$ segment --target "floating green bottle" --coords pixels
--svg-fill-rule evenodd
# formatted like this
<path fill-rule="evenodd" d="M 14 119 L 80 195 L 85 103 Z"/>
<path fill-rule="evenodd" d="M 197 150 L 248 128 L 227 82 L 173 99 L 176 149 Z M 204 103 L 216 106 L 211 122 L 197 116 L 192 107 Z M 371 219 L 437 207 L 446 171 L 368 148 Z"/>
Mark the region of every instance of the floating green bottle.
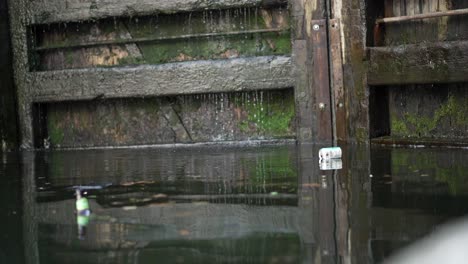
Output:
<path fill-rule="evenodd" d="M 78 190 L 76 190 L 76 209 L 77 213 L 86 212 L 84 211 L 89 211 L 89 203 L 87 198 L 86 197 L 82 197 L 81 192 Z"/>

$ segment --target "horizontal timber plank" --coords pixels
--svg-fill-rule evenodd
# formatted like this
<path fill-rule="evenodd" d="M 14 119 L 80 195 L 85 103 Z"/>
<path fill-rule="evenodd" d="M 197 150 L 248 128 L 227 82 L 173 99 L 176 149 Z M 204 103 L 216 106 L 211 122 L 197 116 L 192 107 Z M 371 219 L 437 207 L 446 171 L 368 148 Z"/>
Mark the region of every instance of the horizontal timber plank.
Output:
<path fill-rule="evenodd" d="M 31 24 L 43 24 L 73 21 L 81 21 L 123 16 L 148 15 L 153 14 L 164 13 L 168 14 L 171 13 L 191 11 L 198 11 L 210 9 L 220 9 L 244 7 L 255 6 L 270 6 L 287 4 L 288 0 L 102 0 L 98 1 L 92 0 L 44 0 L 40 1 L 31 1 L 29 5 L 29 9 L 33 13 L 32 17 Z"/>
<path fill-rule="evenodd" d="M 389 85 L 412 84 L 448 83 L 459 82 L 468 82 L 468 52 L 468 41 L 455 41 L 453 42 L 427 43 L 422 44 L 406 45 L 391 47 L 377 47 L 367 48 L 369 64 L 368 75 L 368 85 Z"/>
<path fill-rule="evenodd" d="M 40 72 L 31 73 L 31 84 L 34 88 L 31 92 L 31 101 L 36 102 L 48 102 L 78 100 L 88 100 L 98 98 L 119 98 L 157 96 L 246 91 L 289 88 L 294 86 L 294 79 L 292 75 L 291 58 L 284 56 L 265 56 L 259 57 L 211 61 L 201 61 L 174 63 L 159 65 L 118 68 L 105 68 Z"/>

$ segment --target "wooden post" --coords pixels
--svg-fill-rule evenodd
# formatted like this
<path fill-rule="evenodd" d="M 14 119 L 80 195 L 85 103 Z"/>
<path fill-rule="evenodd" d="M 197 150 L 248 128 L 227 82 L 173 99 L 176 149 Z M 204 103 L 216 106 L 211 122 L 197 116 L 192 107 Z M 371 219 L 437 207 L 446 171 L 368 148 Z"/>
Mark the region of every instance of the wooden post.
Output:
<path fill-rule="evenodd" d="M 356 0 L 332 0 L 341 4 L 334 6 L 341 6 L 335 9 L 332 17 L 339 20 L 341 40 L 343 80 L 345 108 L 346 132 L 349 142 L 364 143 L 369 142 L 368 95 L 365 60 L 366 56 L 365 49 L 366 41 L 365 31 L 362 30 L 366 25 L 363 12 L 366 10 L 364 1 Z M 337 123 L 340 114 L 337 110 Z M 392 1 L 386 1 L 387 6 Z M 339 127 L 336 128 L 338 133 Z"/>
<path fill-rule="evenodd" d="M 347 117 L 346 108 L 345 91 L 343 83 L 343 66 L 340 27 L 340 23 L 339 19 L 332 19 L 329 24 L 330 24 L 329 32 L 330 36 L 330 44 L 331 72 L 332 70 L 331 79 L 332 95 L 334 99 L 334 105 L 333 105 L 335 117 L 335 122 L 333 125 L 335 128 L 334 138 L 339 142 L 347 141 L 348 137 L 347 132 Z"/>
<path fill-rule="evenodd" d="M 11 66 L 12 61 L 12 57 L 10 42 L 9 19 L 6 0 L 0 0 L 0 80 L 0 152 L 9 149 L 16 148 L 17 140 L 17 133 L 15 95 L 13 79 L 13 74 Z"/>
<path fill-rule="evenodd" d="M 293 61 L 296 80 L 296 101 L 298 117 L 298 131 L 297 138 L 302 143 L 318 142 L 331 144 L 332 140 L 330 90 L 327 33 L 325 15 L 325 4 L 324 0 L 292 0 L 291 3 L 293 37 Z"/>

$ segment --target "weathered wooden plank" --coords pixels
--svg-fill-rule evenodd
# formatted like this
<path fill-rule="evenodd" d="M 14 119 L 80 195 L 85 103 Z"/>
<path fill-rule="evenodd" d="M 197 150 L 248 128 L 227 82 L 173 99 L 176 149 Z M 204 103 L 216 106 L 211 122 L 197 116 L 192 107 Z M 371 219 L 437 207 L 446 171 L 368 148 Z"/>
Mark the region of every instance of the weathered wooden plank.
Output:
<path fill-rule="evenodd" d="M 297 138 L 300 143 L 311 143 L 317 141 L 316 135 L 319 128 L 317 125 L 317 117 L 318 113 L 316 105 L 315 84 L 314 84 L 316 76 L 312 74 L 314 65 L 316 62 L 315 55 L 313 47 L 316 44 L 312 42 L 313 25 L 312 20 L 324 18 L 324 0 L 290 0 L 291 26 L 292 30 L 293 52 L 293 70 L 295 81 L 295 89 L 297 116 Z"/>
<path fill-rule="evenodd" d="M 456 42 L 444 42 L 433 44 L 429 44 L 409 45 L 393 47 L 380 47 L 368 48 L 368 54 L 370 63 L 368 73 L 368 84 L 373 85 L 406 84 L 411 84 L 465 82 L 468 81 L 468 69 L 466 66 L 468 62 L 468 41 L 458 41 Z"/>
<path fill-rule="evenodd" d="M 402 15 L 401 12 L 401 0 L 393 0 L 393 12 L 396 17 L 398 17 Z"/>
<path fill-rule="evenodd" d="M 218 33 L 212 33 L 190 34 L 176 36 L 164 37 L 157 37 L 135 38 L 113 40 L 109 40 L 93 41 L 85 43 L 80 43 L 60 44 L 49 46 L 39 47 L 35 48 L 36 51 L 40 51 L 60 49 L 80 48 L 100 46 L 107 45 L 119 45 L 139 43 L 144 43 L 162 41 L 170 41 L 179 40 L 177 41 L 185 40 L 201 38 L 209 38 L 224 37 L 255 34 L 274 33 L 280 34 L 279 33 L 289 30 L 288 28 L 283 29 L 263 29 L 255 30 L 237 31 Z"/>
<path fill-rule="evenodd" d="M 196 11 L 211 9 L 232 8 L 258 6 L 283 5 L 287 3 L 287 0 L 211 0 L 209 1 L 203 0 L 104 0 L 97 1 L 93 0 L 70 0 L 66 1 L 60 0 L 46 0 L 42 1 L 31 1 L 29 4 L 29 9 L 32 13 L 31 24 L 41 24 L 99 19 L 110 17 L 144 15 L 163 13 L 170 13 Z"/>
<path fill-rule="evenodd" d="M 315 109 L 317 117 L 317 121 L 315 124 L 317 131 L 316 140 L 319 142 L 332 142 L 332 120 L 330 91 L 328 47 L 326 21 L 324 20 L 313 20 L 312 23 L 313 27 L 311 36 L 311 40 L 314 44 L 312 48 L 314 56 L 314 62 L 311 73 L 313 77 L 312 88 L 314 92 L 316 102 Z"/>
<path fill-rule="evenodd" d="M 415 2 L 417 0 L 405 0 L 407 1 L 406 4 L 407 4 L 406 9 L 406 14 L 404 15 L 414 15 L 415 13 L 416 6 L 417 6 Z"/>
<path fill-rule="evenodd" d="M 334 137 L 339 141 L 346 141 L 347 139 L 346 119 L 345 94 L 343 82 L 343 69 L 342 50 L 341 45 L 340 24 L 338 19 L 334 19 L 330 21 L 330 27 L 329 31 L 330 37 L 331 68 L 332 72 L 331 76 L 332 92 L 334 100 L 334 106 L 333 104 L 335 119 L 334 117 L 335 125 L 334 123 L 335 130 Z"/>
<path fill-rule="evenodd" d="M 421 9 L 423 14 L 425 13 L 429 13 L 431 12 L 430 7 L 430 1 L 432 0 L 423 0 L 421 5 Z"/>
<path fill-rule="evenodd" d="M 13 80 L 13 72 L 11 67 L 12 57 L 9 35 L 9 28 L 8 13 L 6 7 L 1 6 L 6 4 L 5 1 L 0 1 L 0 58 L 2 58 L 0 61 L 0 151 L 10 149 L 16 148 L 17 140 L 17 133 L 15 96 L 15 92 Z"/>
<path fill-rule="evenodd" d="M 347 127 L 349 138 L 348 142 L 367 142 L 369 138 L 368 101 L 368 91 L 365 74 L 367 69 L 365 59 L 365 30 L 362 30 L 366 27 L 365 14 L 366 8 L 365 1 L 357 0 L 350 0 L 348 1 L 342 1 L 342 8 L 341 15 L 336 13 L 333 17 L 341 19 L 341 31 L 343 54 L 343 71 L 345 91 L 347 118 Z"/>
<path fill-rule="evenodd" d="M 394 16 L 393 7 L 393 0 L 385 0 L 385 5 L 384 16 L 387 17 L 392 17 Z"/>
<path fill-rule="evenodd" d="M 31 97 L 33 102 L 44 102 L 74 100 L 84 100 L 96 98 L 113 98 L 136 97 L 171 95 L 243 91 L 294 87 L 294 79 L 291 73 L 291 58 L 286 56 L 274 57 L 262 57 L 212 61 L 200 61 L 166 64 L 155 66 L 143 66 L 131 68 L 93 69 L 58 71 L 32 73 L 32 81 L 35 87 L 31 92 Z"/>
<path fill-rule="evenodd" d="M 32 109 L 28 95 L 28 91 L 31 87 L 27 79 L 29 69 L 28 50 L 27 46 L 28 44 L 28 30 L 25 24 L 27 20 L 25 11 L 28 3 L 24 0 L 16 0 L 12 1 L 8 1 L 8 5 L 10 17 L 11 38 L 13 53 L 13 65 L 14 78 L 16 89 L 16 93 L 18 108 L 18 116 L 19 130 L 21 134 L 21 148 L 32 148 L 32 140 L 33 136 L 32 123 Z"/>
<path fill-rule="evenodd" d="M 454 10 L 438 12 L 433 12 L 429 13 L 419 14 L 408 16 L 403 16 L 391 18 L 384 18 L 376 20 L 376 23 L 383 23 L 387 24 L 392 23 L 399 23 L 413 20 L 417 20 L 442 17 L 455 16 L 467 15 L 468 13 L 468 9 L 460 9 L 458 10 Z"/>

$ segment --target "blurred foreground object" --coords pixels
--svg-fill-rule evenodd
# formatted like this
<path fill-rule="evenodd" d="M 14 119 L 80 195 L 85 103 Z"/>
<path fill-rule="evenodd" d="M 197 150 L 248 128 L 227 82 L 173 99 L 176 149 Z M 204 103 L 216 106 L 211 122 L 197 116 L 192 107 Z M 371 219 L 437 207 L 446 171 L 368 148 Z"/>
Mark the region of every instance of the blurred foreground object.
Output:
<path fill-rule="evenodd" d="M 465 218 L 457 222 L 443 226 L 438 230 L 426 237 L 422 240 L 402 250 L 383 263 L 386 264 L 437 264 L 441 263 L 446 264 L 453 264 L 468 263 L 468 252 L 467 248 L 468 242 L 468 219 Z"/>

